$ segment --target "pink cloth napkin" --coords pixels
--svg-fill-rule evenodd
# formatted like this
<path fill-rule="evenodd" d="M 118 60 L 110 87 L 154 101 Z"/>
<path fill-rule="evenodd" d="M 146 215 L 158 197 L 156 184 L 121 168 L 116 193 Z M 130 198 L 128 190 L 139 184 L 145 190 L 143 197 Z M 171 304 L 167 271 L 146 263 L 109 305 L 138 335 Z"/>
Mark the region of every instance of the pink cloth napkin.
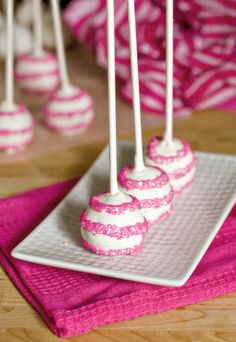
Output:
<path fill-rule="evenodd" d="M 129 319 L 148 314 L 157 313 L 181 306 L 206 300 L 213 297 L 227 293 L 236 289 L 236 206 L 232 211 L 206 254 L 188 282 L 180 288 L 163 287 L 109 278 L 97 275 L 93 275 L 61 269 L 33 264 L 15 259 L 10 256 L 11 251 L 55 206 L 67 193 L 75 183 L 75 179 L 36 190 L 0 201 L 0 262 L 18 289 L 39 313 L 53 332 L 60 337 L 68 337 L 81 334 L 106 324 Z"/>
<path fill-rule="evenodd" d="M 236 81 L 236 1 L 230 0 L 175 0 L 174 52 L 174 115 L 186 115 L 197 109 L 216 107 L 235 97 Z M 165 114 L 165 0 L 135 0 L 139 63 L 139 74 L 142 110 L 161 115 Z M 99 65 L 106 67 L 107 63 L 106 16 L 106 0 L 73 0 L 64 12 L 64 19 L 74 36 L 95 54 Z M 127 9 L 127 0 L 115 0 L 116 50 L 116 73 L 121 82 L 121 93 L 128 102 L 132 103 L 132 94 L 129 53 L 129 39 Z"/>

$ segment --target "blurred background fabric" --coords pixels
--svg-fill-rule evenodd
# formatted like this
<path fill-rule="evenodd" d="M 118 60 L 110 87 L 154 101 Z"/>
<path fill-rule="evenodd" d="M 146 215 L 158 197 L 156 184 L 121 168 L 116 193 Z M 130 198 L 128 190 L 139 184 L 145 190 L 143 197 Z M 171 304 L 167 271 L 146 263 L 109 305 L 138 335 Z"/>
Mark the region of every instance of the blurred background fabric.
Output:
<path fill-rule="evenodd" d="M 174 114 L 180 116 L 188 115 L 194 110 L 203 109 L 211 107 L 219 107 L 228 101 L 232 101 L 236 96 L 236 0 L 175 0 L 174 46 Z M 136 0 L 136 13 L 140 80 L 141 104 L 143 110 L 154 114 L 163 115 L 165 106 L 165 0 Z M 64 12 L 64 20 L 77 40 L 85 45 L 96 57 L 97 63 L 103 67 L 107 66 L 106 29 L 106 0 L 74 0 L 69 3 Z M 132 93 L 129 56 L 129 37 L 127 11 L 127 0 L 115 0 L 116 49 L 116 73 L 121 83 L 121 93 L 124 99 L 130 103 L 132 99 Z"/>

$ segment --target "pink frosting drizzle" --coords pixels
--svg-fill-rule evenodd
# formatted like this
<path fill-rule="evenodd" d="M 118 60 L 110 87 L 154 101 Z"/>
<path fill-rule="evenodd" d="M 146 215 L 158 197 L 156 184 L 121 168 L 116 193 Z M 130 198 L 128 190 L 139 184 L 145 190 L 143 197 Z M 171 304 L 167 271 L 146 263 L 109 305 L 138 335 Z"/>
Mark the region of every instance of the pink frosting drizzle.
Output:
<path fill-rule="evenodd" d="M 105 250 L 100 248 L 96 248 L 96 247 L 89 243 L 82 237 L 81 236 L 81 241 L 84 247 L 89 250 L 97 254 L 105 256 L 125 255 L 136 255 L 140 250 L 142 248 L 143 242 L 141 244 L 130 248 L 116 249 Z"/>
<path fill-rule="evenodd" d="M 94 234 L 102 234 L 108 236 L 117 238 L 117 240 L 120 240 L 131 236 L 138 235 L 144 236 L 144 233 L 148 230 L 148 225 L 145 217 L 143 222 L 139 222 L 133 225 L 129 225 L 122 227 L 112 224 L 105 225 L 99 222 L 94 222 L 90 220 L 88 216 L 86 211 L 84 211 L 81 216 L 80 219 L 80 224 L 84 230 L 85 230 Z M 115 222 L 115 217 L 114 220 Z"/>
<path fill-rule="evenodd" d="M 103 211 L 109 213 L 109 214 L 118 215 L 122 214 L 127 211 L 134 211 L 138 209 L 141 209 L 139 201 L 133 196 L 129 195 L 128 196 L 132 199 L 130 202 L 126 202 L 119 204 L 114 205 L 106 203 L 101 202 L 99 199 L 102 195 L 108 194 L 108 192 L 104 192 L 99 194 L 98 194 L 90 198 L 89 203 L 90 208 L 98 212 L 102 212 Z"/>
<path fill-rule="evenodd" d="M 185 141 L 183 140 L 181 140 L 182 144 L 182 149 L 178 151 L 176 156 L 162 156 L 158 154 L 156 148 L 158 144 L 158 142 L 162 141 L 162 138 L 160 137 L 153 137 L 150 141 L 147 148 L 147 156 L 152 160 L 158 164 L 170 164 L 180 160 L 187 155 L 187 153 L 191 151 L 190 145 Z"/>
<path fill-rule="evenodd" d="M 127 172 L 133 169 L 133 165 L 129 165 L 125 167 L 119 172 L 118 179 L 118 180 L 121 186 L 127 190 L 138 189 L 143 190 L 147 189 L 160 188 L 164 186 L 169 183 L 169 178 L 166 172 L 159 168 L 154 166 L 148 166 L 155 169 L 157 169 L 160 171 L 160 175 L 153 179 L 142 180 L 138 180 L 132 179 L 127 177 Z"/>

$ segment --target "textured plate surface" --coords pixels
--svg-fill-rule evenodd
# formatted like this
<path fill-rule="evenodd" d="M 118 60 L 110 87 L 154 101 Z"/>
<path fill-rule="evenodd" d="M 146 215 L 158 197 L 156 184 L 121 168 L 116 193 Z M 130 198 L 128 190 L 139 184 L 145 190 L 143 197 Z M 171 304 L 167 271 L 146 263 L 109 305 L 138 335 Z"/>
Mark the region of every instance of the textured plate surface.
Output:
<path fill-rule="evenodd" d="M 197 153 L 198 160 L 195 180 L 191 186 L 175 198 L 173 213 L 167 220 L 151 226 L 146 236 L 144 247 L 137 256 L 118 256 L 112 257 L 98 256 L 84 249 L 80 244 L 79 223 L 80 212 L 86 207 L 90 196 L 108 188 L 108 149 L 106 148 L 81 180 L 52 213 L 24 240 L 13 250 L 12 255 L 17 258 L 28 261 L 47 265 L 109 276 L 119 278 L 162 285 L 181 286 L 186 282 L 194 270 L 214 238 L 235 202 L 236 196 L 236 157 L 205 153 Z M 118 164 L 119 168 L 129 163 L 133 158 L 134 149 L 133 145 L 127 142 L 120 142 L 118 146 Z"/>

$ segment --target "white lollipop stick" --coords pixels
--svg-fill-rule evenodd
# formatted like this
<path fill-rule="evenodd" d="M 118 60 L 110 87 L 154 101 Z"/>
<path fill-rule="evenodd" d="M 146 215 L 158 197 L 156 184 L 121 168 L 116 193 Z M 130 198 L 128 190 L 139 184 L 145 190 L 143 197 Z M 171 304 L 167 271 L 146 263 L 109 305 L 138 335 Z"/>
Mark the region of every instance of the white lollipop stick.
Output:
<path fill-rule="evenodd" d="M 116 125 L 116 92 L 115 69 L 115 35 L 114 12 L 114 0 L 107 0 L 107 31 L 108 53 L 108 92 L 109 126 L 109 147 L 110 169 L 110 194 L 113 195 L 119 193 L 117 178 L 117 148 Z"/>
<path fill-rule="evenodd" d="M 33 0 L 33 16 L 34 36 L 34 45 L 33 47 L 35 56 L 36 55 L 41 55 L 43 50 L 43 46 L 42 29 L 42 5 L 41 0 Z"/>
<path fill-rule="evenodd" d="M 166 124 L 165 141 L 170 145 L 172 144 L 173 136 L 173 20 L 174 22 L 173 13 L 173 0 L 166 0 Z"/>
<path fill-rule="evenodd" d="M 133 103 L 134 116 L 135 130 L 135 143 L 136 147 L 135 164 L 135 170 L 140 171 L 144 169 L 143 153 L 142 136 L 141 114 L 140 105 L 140 99 L 139 80 L 138 67 L 137 44 L 136 24 L 135 17 L 135 5 L 134 0 L 128 0 L 128 5 L 129 27 L 130 45 L 131 65 L 132 81 Z"/>
<path fill-rule="evenodd" d="M 67 67 L 65 53 L 65 52 L 62 29 L 60 12 L 59 7 L 58 0 L 51 0 L 52 14 L 53 18 L 53 22 L 55 34 L 56 44 L 57 55 L 59 64 L 60 76 L 62 88 L 66 90 L 70 87 L 70 85 Z"/>
<path fill-rule="evenodd" d="M 14 105 L 13 100 L 14 96 L 13 83 L 13 0 L 7 0 L 6 3 L 6 14 L 7 18 L 6 27 L 6 43 L 7 41 L 6 48 L 6 87 L 5 102 L 6 106 L 10 108 Z"/>

